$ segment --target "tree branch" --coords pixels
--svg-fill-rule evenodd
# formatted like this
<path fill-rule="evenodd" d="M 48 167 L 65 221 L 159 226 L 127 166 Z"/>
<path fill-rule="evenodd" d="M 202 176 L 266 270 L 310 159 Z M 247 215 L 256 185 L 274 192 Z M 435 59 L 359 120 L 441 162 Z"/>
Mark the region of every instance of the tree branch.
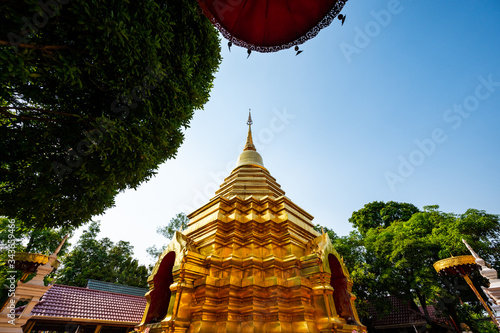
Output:
<path fill-rule="evenodd" d="M 44 51 L 45 50 L 51 50 L 68 49 L 69 47 L 62 45 L 43 45 L 45 46 L 33 44 L 16 43 L 12 43 L 8 41 L 0 40 L 0 45 L 11 46 L 13 46 L 23 48 L 40 50 Z"/>
<path fill-rule="evenodd" d="M 10 109 L 19 110 L 29 110 L 36 111 L 40 112 L 47 113 L 62 115 L 67 116 L 80 117 L 79 115 L 61 112 L 54 111 L 50 111 L 45 109 L 34 108 L 28 107 L 0 107 L 0 110 L 6 110 Z"/>
<path fill-rule="evenodd" d="M 63 120 L 58 120 L 43 118 L 38 118 L 22 116 L 16 115 L 6 111 L 0 109 L 0 113 L 5 115 L 6 117 L 19 119 L 23 121 L 27 121 L 32 120 L 36 121 L 53 122 L 57 123 L 62 122 L 69 122 L 71 121 Z M 76 122 L 71 122 L 74 123 Z"/>
<path fill-rule="evenodd" d="M 417 289 L 415 289 L 415 292 L 424 313 L 424 316 L 427 322 L 432 325 L 432 324 L 434 320 L 431 318 L 427 308 L 426 299 L 426 297 Z"/>

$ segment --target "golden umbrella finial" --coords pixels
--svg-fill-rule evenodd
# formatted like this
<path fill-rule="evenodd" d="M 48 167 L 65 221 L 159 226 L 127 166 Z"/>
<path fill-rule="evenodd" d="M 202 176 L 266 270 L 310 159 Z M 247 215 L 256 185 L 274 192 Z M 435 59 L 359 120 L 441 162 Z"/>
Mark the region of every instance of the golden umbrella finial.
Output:
<path fill-rule="evenodd" d="M 253 123 L 251 116 L 251 111 L 249 108 L 249 116 L 247 121 L 247 125 L 249 126 L 248 130 L 247 141 L 245 146 L 244 151 L 251 150 L 257 151 L 253 143 L 252 135 L 251 130 L 251 126 Z"/>
<path fill-rule="evenodd" d="M 249 115 L 247 123 L 248 126 L 249 124 L 249 126 L 253 124 L 253 122 L 251 116 L 251 109 L 249 109 Z"/>

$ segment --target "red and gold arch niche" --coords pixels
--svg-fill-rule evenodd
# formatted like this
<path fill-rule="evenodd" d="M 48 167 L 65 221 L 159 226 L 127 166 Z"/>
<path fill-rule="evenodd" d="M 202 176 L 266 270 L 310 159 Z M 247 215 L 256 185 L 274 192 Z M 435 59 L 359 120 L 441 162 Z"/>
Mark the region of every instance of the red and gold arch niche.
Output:
<path fill-rule="evenodd" d="M 149 279 L 150 290 L 146 295 L 148 303 L 141 323 L 137 329 L 142 332 L 157 333 L 257 333 L 280 332 L 322 333 L 327 332 L 366 332 L 366 327 L 361 324 L 354 304 L 355 296 L 351 293 L 352 281 L 343 262 L 334 248 L 327 234 L 321 234 L 316 231 L 312 222 L 313 217 L 291 201 L 265 167 L 262 158 L 253 145 L 250 128 L 244 152 L 239 157 L 236 167 L 223 183 L 209 202 L 189 215 L 190 221 L 186 230 L 176 233 L 156 264 Z"/>
<path fill-rule="evenodd" d="M 317 35 L 322 28 L 326 27 L 337 17 L 343 21 L 344 17 L 340 12 L 347 0 L 213 0 L 198 0 L 204 13 L 219 30 L 225 38 L 229 39 L 229 45 L 234 44 L 252 50 L 260 52 L 273 52 L 301 44 Z"/>

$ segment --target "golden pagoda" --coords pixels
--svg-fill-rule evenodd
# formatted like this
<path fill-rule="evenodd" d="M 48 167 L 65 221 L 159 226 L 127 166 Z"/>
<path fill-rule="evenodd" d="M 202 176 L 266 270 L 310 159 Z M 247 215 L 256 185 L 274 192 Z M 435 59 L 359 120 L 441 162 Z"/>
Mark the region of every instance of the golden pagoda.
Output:
<path fill-rule="evenodd" d="M 147 306 L 138 330 L 147 333 L 213 333 L 330 332 L 366 332 L 366 327 L 361 324 L 354 304 L 355 296 L 351 293 L 352 281 L 342 259 L 333 247 L 327 234 L 321 234 L 314 230 L 312 221 L 313 217 L 290 200 L 275 179 L 264 166 L 263 160 L 253 144 L 251 130 L 252 120 L 249 114 L 247 143 L 240 155 L 236 167 L 226 179 L 209 202 L 189 215 L 190 221 L 185 231 L 178 231 L 158 260 L 148 281 Z"/>

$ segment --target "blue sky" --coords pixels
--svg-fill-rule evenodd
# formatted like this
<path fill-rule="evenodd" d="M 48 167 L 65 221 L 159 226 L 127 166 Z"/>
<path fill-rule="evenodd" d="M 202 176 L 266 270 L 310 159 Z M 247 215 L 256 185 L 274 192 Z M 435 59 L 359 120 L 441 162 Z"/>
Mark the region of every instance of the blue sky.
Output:
<path fill-rule="evenodd" d="M 375 0 L 369 1 L 349 0 L 342 11 L 347 18 L 343 27 L 337 19 L 313 39 L 300 46 L 305 51 L 297 57 L 292 49 L 270 54 L 253 53 L 246 60 L 246 49 L 235 47 L 228 53 L 227 40 L 222 40 L 222 61 L 210 98 L 204 109 L 196 112 L 176 158 L 159 167 L 158 175 L 135 191 L 130 189 L 116 197 L 116 206 L 94 219 L 101 220 L 101 236 L 131 242 L 135 249 L 135 255 L 143 263 L 151 262 L 145 252 L 146 247 L 168 241 L 155 233 L 156 227 L 164 225 L 180 211 L 191 212 L 209 200 L 224 177 L 228 176 L 244 144 L 248 109 L 252 109 L 254 141 L 268 169 L 292 200 L 315 217 L 314 222 L 329 227 L 340 235 L 346 235 L 352 229 L 348 219 L 354 211 L 373 201 L 395 201 L 412 203 L 419 207 L 437 204 L 442 211 L 461 213 L 471 207 L 499 214 L 500 188 L 499 126 L 500 122 L 500 1 Z"/>

